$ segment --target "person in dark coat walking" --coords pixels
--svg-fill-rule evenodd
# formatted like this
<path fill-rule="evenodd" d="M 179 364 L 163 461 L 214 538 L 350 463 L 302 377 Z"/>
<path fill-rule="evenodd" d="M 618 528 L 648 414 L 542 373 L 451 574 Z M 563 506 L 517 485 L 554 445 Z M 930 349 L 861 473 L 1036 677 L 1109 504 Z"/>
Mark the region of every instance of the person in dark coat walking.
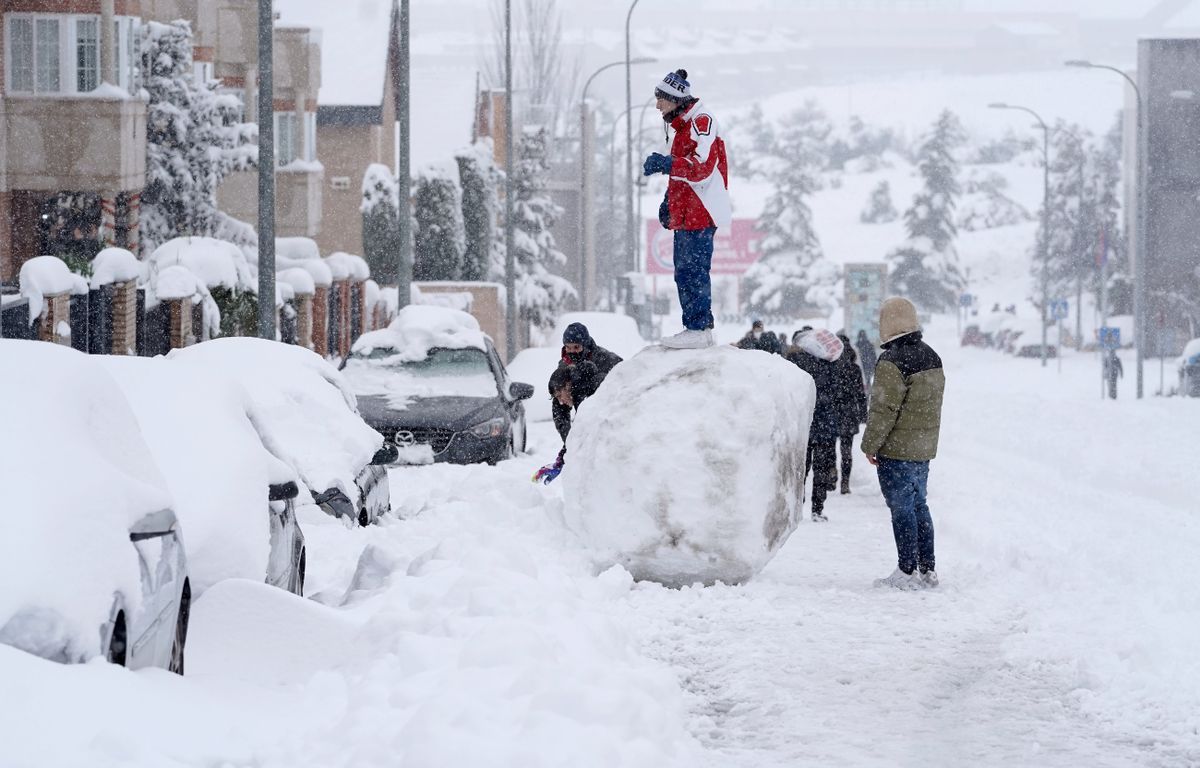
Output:
<path fill-rule="evenodd" d="M 598 368 L 592 361 L 584 360 L 572 365 L 560 365 L 550 377 L 548 388 L 556 408 L 560 407 L 566 412 L 567 432 L 569 433 L 571 416 L 585 400 L 595 394 L 603 379 L 599 373 Z M 534 482 L 550 483 L 560 474 L 565 464 L 566 447 L 565 443 L 554 462 L 539 469 L 533 478 Z"/>
<path fill-rule="evenodd" d="M 855 343 L 861 365 L 866 387 L 870 388 L 872 384 L 877 363 L 877 355 L 874 344 L 870 340 L 864 330 L 859 330 Z"/>
<path fill-rule="evenodd" d="M 1111 399 L 1117 399 L 1117 384 L 1118 378 L 1123 378 L 1123 369 L 1122 364 L 1115 350 L 1108 350 L 1105 354 L 1103 360 L 1103 374 L 1108 386 L 1108 394 Z"/>
<path fill-rule="evenodd" d="M 571 323 L 564 332 L 559 369 L 585 362 L 591 362 L 593 367 L 582 370 L 587 372 L 577 374 L 596 378 L 594 382 L 589 381 L 585 386 L 593 392 L 613 368 L 623 360 L 620 356 L 596 344 L 585 325 L 581 323 Z M 555 399 L 552 404 L 552 414 L 554 425 L 565 443 L 570 430 L 572 409 Z M 554 380 L 553 373 L 550 381 Z"/>
<path fill-rule="evenodd" d="M 836 446 L 840 429 L 840 415 L 835 395 L 834 362 L 841 353 L 841 341 L 824 329 L 804 332 L 798 340 L 798 344 L 789 351 L 787 359 L 812 376 L 816 389 L 816 399 L 806 458 L 805 476 L 812 475 L 812 521 L 822 522 L 828 520 L 823 511 L 828 492 L 836 488 Z"/>
<path fill-rule="evenodd" d="M 764 321 L 755 319 L 752 323 L 751 330 L 738 341 L 736 346 L 741 349 L 751 350 L 756 349 L 761 349 L 761 341 L 764 331 Z"/>
<path fill-rule="evenodd" d="M 862 372 L 858 363 L 857 357 L 848 337 L 838 333 L 838 337 L 843 343 L 843 353 L 834 364 L 834 395 L 839 413 L 840 483 L 841 494 L 851 493 L 849 481 L 853 459 L 853 438 L 859 432 L 860 424 L 865 423 L 867 414 L 867 397 Z"/>

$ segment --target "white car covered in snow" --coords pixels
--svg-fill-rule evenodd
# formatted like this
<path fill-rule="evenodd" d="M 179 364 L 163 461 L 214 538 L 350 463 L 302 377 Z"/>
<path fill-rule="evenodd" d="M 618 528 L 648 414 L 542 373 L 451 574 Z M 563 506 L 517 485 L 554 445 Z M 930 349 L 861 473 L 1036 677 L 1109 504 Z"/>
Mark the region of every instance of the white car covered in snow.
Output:
<path fill-rule="evenodd" d="M 220 372 L 181 360 L 116 356 L 96 357 L 123 390 L 175 501 L 175 510 L 187 533 L 193 592 L 196 598 L 218 581 L 230 578 L 258 579 L 302 595 L 306 557 L 303 534 L 296 519 L 293 499 L 298 495 L 295 471 L 268 452 L 249 415 L 247 397 L 240 385 Z"/>
<path fill-rule="evenodd" d="M 0 642 L 58 662 L 79 662 L 98 657 L 133 668 L 162 667 L 182 674 L 191 596 L 187 559 L 171 496 L 123 393 L 101 365 L 82 353 L 42 341 L 0 341 L 0 425 L 7 439 L 0 441 L 0 484 L 5 494 L 0 531 Z"/>
<path fill-rule="evenodd" d="M 395 449 L 384 446 L 383 437 L 359 417 L 357 400 L 340 373 L 319 355 L 298 346 L 252 338 L 223 338 L 172 351 L 167 359 L 221 371 L 241 384 L 248 397 L 248 413 L 268 451 L 294 470 L 304 486 L 300 499 L 307 500 L 306 494 L 327 513 L 366 526 L 390 510 L 390 494 L 385 466 L 395 459 Z"/>

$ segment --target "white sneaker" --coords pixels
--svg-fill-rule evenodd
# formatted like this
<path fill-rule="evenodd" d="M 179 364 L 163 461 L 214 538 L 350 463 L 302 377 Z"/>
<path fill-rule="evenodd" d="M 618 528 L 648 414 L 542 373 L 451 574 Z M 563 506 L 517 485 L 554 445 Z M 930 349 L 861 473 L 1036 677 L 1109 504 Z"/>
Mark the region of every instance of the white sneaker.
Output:
<path fill-rule="evenodd" d="M 917 573 L 907 574 L 897 567 L 892 574 L 887 577 L 881 579 L 877 579 L 873 582 L 875 587 L 887 587 L 904 590 L 914 590 L 921 589 L 925 586 Z"/>
<path fill-rule="evenodd" d="M 919 578 L 925 587 L 932 588 L 937 587 L 939 584 L 938 576 L 934 570 L 928 570 L 919 574 Z"/>
<path fill-rule="evenodd" d="M 660 340 L 660 345 L 666 348 L 679 349 L 700 349 L 714 346 L 715 342 L 711 330 L 685 330 L 672 336 L 665 337 Z"/>

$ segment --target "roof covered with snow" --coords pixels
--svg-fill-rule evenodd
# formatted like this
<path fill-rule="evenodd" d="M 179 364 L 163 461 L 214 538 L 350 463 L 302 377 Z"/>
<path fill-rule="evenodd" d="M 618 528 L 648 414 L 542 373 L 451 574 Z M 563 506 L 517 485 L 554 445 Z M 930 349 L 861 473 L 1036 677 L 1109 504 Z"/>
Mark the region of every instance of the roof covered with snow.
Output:
<path fill-rule="evenodd" d="M 278 0 L 275 5 L 281 26 L 306 26 L 321 33 L 321 83 L 318 99 L 320 106 L 377 106 L 383 103 L 387 69 L 392 0 Z"/>

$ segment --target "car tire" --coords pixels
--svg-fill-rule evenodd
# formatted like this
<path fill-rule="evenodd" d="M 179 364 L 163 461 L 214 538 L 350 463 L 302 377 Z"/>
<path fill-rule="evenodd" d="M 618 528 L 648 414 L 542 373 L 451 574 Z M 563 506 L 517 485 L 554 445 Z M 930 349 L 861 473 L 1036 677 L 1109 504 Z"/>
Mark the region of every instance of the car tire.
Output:
<path fill-rule="evenodd" d="M 118 613 L 114 623 L 112 633 L 106 654 L 106 658 L 109 663 L 125 667 L 127 648 L 127 631 L 124 611 Z"/>
<path fill-rule="evenodd" d="M 185 653 L 186 639 L 190 614 L 190 583 L 186 581 L 181 595 L 179 611 L 178 611 L 168 670 L 171 672 L 182 676 L 185 672 Z"/>

